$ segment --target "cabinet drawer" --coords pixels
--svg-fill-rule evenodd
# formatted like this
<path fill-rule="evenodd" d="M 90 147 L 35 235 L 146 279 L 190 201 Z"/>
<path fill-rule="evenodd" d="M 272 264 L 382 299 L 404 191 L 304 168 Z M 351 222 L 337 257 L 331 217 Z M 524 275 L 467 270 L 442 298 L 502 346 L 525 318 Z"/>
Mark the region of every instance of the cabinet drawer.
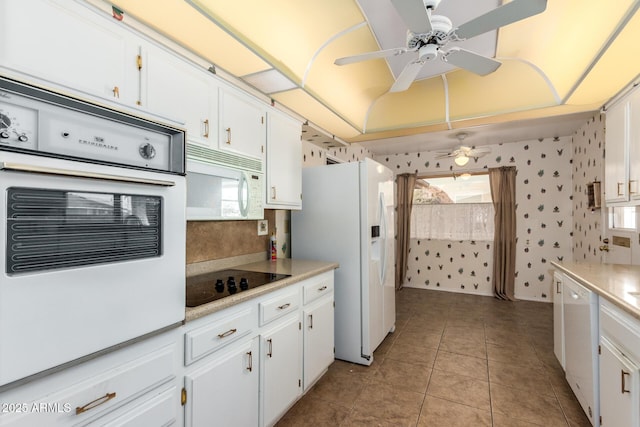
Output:
<path fill-rule="evenodd" d="M 48 395 L 41 399 L 28 404 L 29 409 L 27 413 L 12 419 L 3 419 L 1 424 L 14 427 L 41 425 L 41 426 L 72 425 L 89 423 L 108 412 L 129 403 L 151 390 L 171 381 L 175 378 L 174 365 L 175 345 L 170 345 L 86 380 L 52 395 Z"/>
<path fill-rule="evenodd" d="M 303 285 L 303 304 L 305 305 L 310 303 L 323 296 L 333 292 L 334 290 L 333 272 L 328 272 L 316 278 L 310 279 L 310 281 Z"/>
<path fill-rule="evenodd" d="M 264 325 L 280 317 L 297 310 L 299 306 L 299 301 L 300 297 L 299 293 L 299 289 L 296 285 L 295 288 L 279 295 L 264 301 L 259 304 L 260 320 L 260 326 Z"/>
<path fill-rule="evenodd" d="M 189 332 L 185 333 L 185 364 L 188 365 L 210 353 L 239 339 L 250 334 L 255 327 L 254 311 L 249 307 L 245 309 Z"/>
<path fill-rule="evenodd" d="M 625 349 L 625 356 L 630 358 L 635 361 L 640 361 L 640 322 L 636 319 L 625 313 L 607 301 L 601 298 L 599 319 L 600 329 L 600 334 L 607 337 L 618 346 Z"/>
<path fill-rule="evenodd" d="M 91 424 L 91 426 L 118 427 L 157 426 L 166 426 L 171 425 L 177 421 L 177 402 L 179 398 L 179 394 L 175 386 L 160 392 L 153 392 L 151 396 L 139 403 L 133 403 L 120 415 L 110 420 L 103 420 L 102 418 Z M 119 409 L 118 414 L 121 414 Z"/>

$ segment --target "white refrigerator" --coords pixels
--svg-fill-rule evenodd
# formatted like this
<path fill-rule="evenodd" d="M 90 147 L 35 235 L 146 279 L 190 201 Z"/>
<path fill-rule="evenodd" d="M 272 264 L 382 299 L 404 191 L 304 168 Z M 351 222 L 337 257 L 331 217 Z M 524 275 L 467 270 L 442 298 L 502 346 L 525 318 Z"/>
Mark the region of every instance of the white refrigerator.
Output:
<path fill-rule="evenodd" d="M 303 169 L 303 207 L 301 211 L 293 211 L 291 215 L 291 243 L 292 257 L 300 259 L 314 259 L 340 263 L 335 273 L 335 358 L 369 366 L 373 361 L 373 353 L 389 332 L 393 332 L 395 328 L 394 243 L 395 236 L 394 207 L 394 183 L 392 170 L 370 159 L 364 161 L 307 168 Z"/>

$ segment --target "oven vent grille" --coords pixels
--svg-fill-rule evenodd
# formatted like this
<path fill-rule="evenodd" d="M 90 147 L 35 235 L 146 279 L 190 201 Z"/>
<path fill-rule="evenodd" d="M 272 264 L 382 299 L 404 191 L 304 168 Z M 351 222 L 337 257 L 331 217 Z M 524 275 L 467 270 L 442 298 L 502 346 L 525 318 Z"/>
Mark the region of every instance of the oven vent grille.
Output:
<path fill-rule="evenodd" d="M 261 160 L 249 158 L 234 154 L 195 145 L 188 143 L 186 148 L 187 158 L 197 160 L 202 162 L 231 167 L 236 169 L 253 171 L 258 172 L 263 172 L 263 166 Z"/>

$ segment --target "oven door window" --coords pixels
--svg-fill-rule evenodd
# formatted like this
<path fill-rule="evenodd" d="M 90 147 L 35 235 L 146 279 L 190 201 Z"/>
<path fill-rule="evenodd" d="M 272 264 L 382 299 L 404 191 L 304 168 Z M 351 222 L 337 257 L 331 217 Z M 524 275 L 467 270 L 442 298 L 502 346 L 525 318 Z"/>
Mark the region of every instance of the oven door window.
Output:
<path fill-rule="evenodd" d="M 161 256 L 161 197 L 155 196 L 108 193 L 82 192 L 11 187 L 7 191 L 7 245 L 6 274 L 15 274 L 117 262 L 156 257 Z"/>

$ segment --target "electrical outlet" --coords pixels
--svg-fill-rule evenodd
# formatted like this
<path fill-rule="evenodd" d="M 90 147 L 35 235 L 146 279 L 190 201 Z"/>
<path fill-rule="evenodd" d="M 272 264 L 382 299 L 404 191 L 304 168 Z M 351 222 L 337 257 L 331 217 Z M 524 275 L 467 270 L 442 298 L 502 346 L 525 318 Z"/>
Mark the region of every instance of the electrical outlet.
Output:
<path fill-rule="evenodd" d="M 258 220 L 257 223 L 257 232 L 258 236 L 267 235 L 268 233 L 268 221 L 266 220 Z"/>

